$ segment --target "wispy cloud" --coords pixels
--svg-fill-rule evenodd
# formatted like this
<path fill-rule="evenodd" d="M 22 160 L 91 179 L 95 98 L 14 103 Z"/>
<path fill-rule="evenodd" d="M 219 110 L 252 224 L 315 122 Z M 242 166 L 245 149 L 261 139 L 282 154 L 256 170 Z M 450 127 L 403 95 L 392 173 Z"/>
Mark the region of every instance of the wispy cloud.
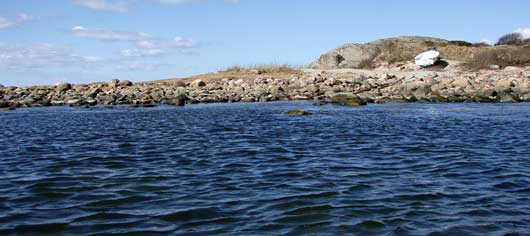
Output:
<path fill-rule="evenodd" d="M 163 4 L 184 4 L 189 3 L 204 2 L 208 0 L 154 0 Z M 239 0 L 222 0 L 226 3 L 235 4 L 239 3 Z"/>
<path fill-rule="evenodd" d="M 135 43 L 136 48 L 130 49 L 126 49 L 121 51 L 121 55 L 127 57 L 136 57 L 157 56 L 170 54 L 178 52 L 185 53 L 181 50 L 199 47 L 199 45 L 197 42 L 192 39 L 181 37 L 176 37 L 172 39 L 159 38 L 157 39 L 145 40 L 139 41 Z"/>
<path fill-rule="evenodd" d="M 99 10 L 121 12 L 126 12 L 141 2 L 153 3 L 174 5 L 194 3 L 202 2 L 206 2 L 209 0 L 70 0 L 76 5 L 94 10 Z M 239 0 L 221 0 L 226 3 L 233 4 L 239 3 Z M 211 0 L 209 1 L 215 1 Z"/>
<path fill-rule="evenodd" d="M 0 29 L 3 29 L 17 26 L 26 22 L 30 21 L 34 19 L 33 16 L 30 15 L 25 13 L 19 13 L 16 18 L 12 19 L 7 18 L 3 17 L 0 16 Z"/>
<path fill-rule="evenodd" d="M 22 71 L 32 70 L 57 67 L 81 67 L 90 65 L 102 61 L 102 58 L 91 56 L 84 56 L 73 53 L 68 48 L 46 43 L 18 44 L 6 43 L 0 43 L 0 67 L 7 70 Z"/>
<path fill-rule="evenodd" d="M 72 0 L 73 3 L 79 6 L 80 6 L 95 10 L 105 10 L 110 11 L 125 12 L 137 2 L 136 0 Z"/>
<path fill-rule="evenodd" d="M 137 41 L 146 40 L 152 37 L 151 35 L 141 32 L 114 31 L 107 29 L 89 29 L 82 26 L 76 26 L 69 30 L 74 35 L 78 37 L 89 38 L 96 39 L 102 41 Z"/>
<path fill-rule="evenodd" d="M 76 26 L 69 30 L 71 34 L 78 37 L 95 39 L 101 41 L 119 41 L 132 42 L 133 48 L 125 49 L 120 52 L 120 55 L 126 57 L 139 57 L 158 56 L 172 54 L 180 52 L 185 49 L 197 48 L 201 45 L 191 38 L 180 37 L 180 36 L 172 38 L 155 37 L 149 34 L 141 32 L 135 32 L 104 29 L 91 29 L 80 26 Z"/>
<path fill-rule="evenodd" d="M 165 65 L 157 61 L 141 61 L 127 60 L 123 60 L 118 63 L 117 64 L 116 69 L 120 70 L 124 70 L 145 71 L 154 71 L 160 69 L 160 68 Z"/>

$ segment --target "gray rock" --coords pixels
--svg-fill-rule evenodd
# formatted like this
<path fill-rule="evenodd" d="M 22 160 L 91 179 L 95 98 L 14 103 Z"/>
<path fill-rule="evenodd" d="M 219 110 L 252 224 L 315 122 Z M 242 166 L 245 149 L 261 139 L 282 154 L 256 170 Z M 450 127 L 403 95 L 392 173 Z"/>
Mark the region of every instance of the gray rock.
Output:
<path fill-rule="evenodd" d="M 295 110 L 290 110 L 283 113 L 284 115 L 291 116 L 301 116 L 312 115 L 312 113 L 301 109 L 297 109 Z"/>
<path fill-rule="evenodd" d="M 495 84 L 495 90 L 497 93 L 501 93 L 510 92 L 514 84 L 513 83 L 511 79 L 500 79 L 502 80 L 498 80 Z"/>
<path fill-rule="evenodd" d="M 118 85 L 121 86 L 125 87 L 130 86 L 134 85 L 133 84 L 131 81 L 127 80 L 123 80 L 119 81 Z"/>
<path fill-rule="evenodd" d="M 194 81 L 190 84 L 194 87 L 202 87 L 206 86 L 206 83 L 202 80 L 199 79 Z"/>
<path fill-rule="evenodd" d="M 65 105 L 65 102 L 63 101 L 52 100 L 51 103 L 51 105 L 56 106 L 60 106 Z"/>
<path fill-rule="evenodd" d="M 0 101 L 0 108 L 6 108 L 10 106 L 10 103 L 7 101 Z"/>
<path fill-rule="evenodd" d="M 68 105 L 72 106 L 76 105 L 80 105 L 81 101 L 80 99 L 72 99 L 70 100 L 69 100 L 65 103 Z"/>
<path fill-rule="evenodd" d="M 344 106 L 358 106 L 367 105 L 367 103 L 362 99 L 358 96 L 351 93 L 338 93 L 328 98 L 328 102 L 339 105 Z"/>
<path fill-rule="evenodd" d="M 368 62 L 373 63 L 383 62 L 379 58 L 383 59 L 387 62 L 399 59 L 403 55 L 404 59 L 410 60 L 414 59 L 414 56 L 423 51 L 429 46 L 434 46 L 447 44 L 448 40 L 426 37 L 397 37 L 377 40 L 366 44 L 345 44 L 319 57 L 311 66 L 312 68 L 319 69 L 355 68 L 357 68 Z M 401 55 L 393 58 L 390 58 L 391 54 Z"/>
<path fill-rule="evenodd" d="M 512 103 L 519 102 L 519 98 L 511 94 L 502 94 L 499 98 L 499 102 L 504 103 Z"/>
<path fill-rule="evenodd" d="M 108 86 L 113 88 L 117 87 L 120 81 L 118 79 L 115 79 L 111 80 L 108 84 Z"/>
<path fill-rule="evenodd" d="M 161 103 L 163 104 L 175 106 L 185 106 L 185 104 L 188 99 L 185 95 L 180 95 L 174 98 L 166 98 L 162 99 Z"/>
<path fill-rule="evenodd" d="M 69 83 L 60 83 L 55 86 L 56 87 L 56 91 L 60 92 L 64 92 L 72 89 L 72 85 Z"/>

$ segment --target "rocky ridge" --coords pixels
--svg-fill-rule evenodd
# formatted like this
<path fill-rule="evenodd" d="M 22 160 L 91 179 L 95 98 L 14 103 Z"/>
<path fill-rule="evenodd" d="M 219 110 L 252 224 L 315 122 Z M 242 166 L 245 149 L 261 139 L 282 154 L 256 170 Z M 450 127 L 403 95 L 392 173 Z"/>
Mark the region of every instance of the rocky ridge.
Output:
<path fill-rule="evenodd" d="M 389 65 L 398 62 L 403 62 L 412 60 L 416 55 L 427 50 L 435 48 L 441 53 L 443 58 L 447 60 L 467 62 L 488 59 L 494 62 L 507 66 L 511 64 L 529 64 L 530 56 L 526 55 L 529 51 L 528 46 L 486 46 L 482 44 L 473 44 L 463 41 L 451 41 L 443 39 L 429 37 L 409 36 L 381 39 L 371 42 L 363 44 L 346 44 L 338 47 L 320 56 L 316 61 L 312 63 L 311 68 L 320 69 L 363 68 L 372 68 Z"/>

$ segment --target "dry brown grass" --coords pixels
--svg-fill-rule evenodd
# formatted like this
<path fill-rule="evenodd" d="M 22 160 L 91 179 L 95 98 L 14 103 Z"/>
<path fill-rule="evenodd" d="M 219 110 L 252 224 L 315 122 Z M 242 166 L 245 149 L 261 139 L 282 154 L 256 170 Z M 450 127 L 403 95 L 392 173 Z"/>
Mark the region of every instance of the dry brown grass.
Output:
<path fill-rule="evenodd" d="M 530 66 L 530 46 L 496 46 L 498 47 L 493 47 L 488 50 L 483 50 L 475 53 L 471 61 L 466 65 L 470 69 L 486 69 L 490 67 L 490 65 L 497 65 L 501 67 L 514 66 Z"/>
<path fill-rule="evenodd" d="M 232 66 L 226 69 L 222 70 L 220 71 L 222 72 L 233 73 L 252 73 L 263 74 L 286 73 L 297 73 L 300 71 L 301 67 L 297 67 L 287 64 L 263 64 L 265 65 L 261 65 L 247 66 L 248 67 L 238 65 Z"/>
<path fill-rule="evenodd" d="M 268 76 L 277 78 L 288 77 L 294 75 L 303 75 L 302 67 L 297 67 L 285 64 L 268 64 L 266 65 L 258 65 L 245 67 L 243 66 L 232 66 L 223 70 L 216 72 L 204 74 L 183 78 L 174 78 L 163 80 L 153 81 L 149 83 L 158 83 L 176 85 L 176 83 L 181 83 L 179 84 L 188 83 L 199 79 L 206 82 L 213 81 L 218 81 L 226 78 L 231 79 L 236 79 L 251 80 L 255 79 L 260 76 Z"/>

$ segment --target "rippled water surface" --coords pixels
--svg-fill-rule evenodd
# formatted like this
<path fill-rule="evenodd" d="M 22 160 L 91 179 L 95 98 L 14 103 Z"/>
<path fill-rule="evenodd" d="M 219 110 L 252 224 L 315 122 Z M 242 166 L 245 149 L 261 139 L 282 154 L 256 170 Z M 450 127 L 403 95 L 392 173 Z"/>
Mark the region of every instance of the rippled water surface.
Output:
<path fill-rule="evenodd" d="M 530 235 L 530 104 L 388 104 L 351 108 L 331 106 L 317 106 L 304 102 L 276 103 L 190 105 L 184 108 L 162 107 L 146 109 L 117 108 L 113 109 L 32 108 L 0 113 L 0 235 L 452 235 Z M 282 112 L 295 108 L 310 110 L 315 115 L 300 117 L 283 117 Z"/>

